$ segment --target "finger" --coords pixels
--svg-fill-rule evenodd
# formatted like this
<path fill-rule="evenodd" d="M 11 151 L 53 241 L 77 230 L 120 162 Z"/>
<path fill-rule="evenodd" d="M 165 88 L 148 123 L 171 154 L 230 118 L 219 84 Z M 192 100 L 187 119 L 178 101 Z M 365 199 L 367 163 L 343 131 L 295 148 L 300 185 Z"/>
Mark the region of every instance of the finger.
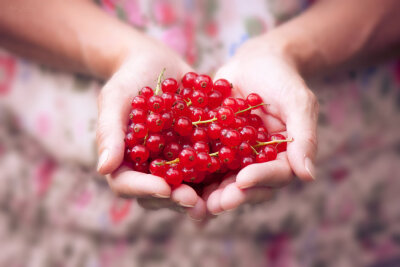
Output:
<path fill-rule="evenodd" d="M 151 197 L 153 198 L 138 198 L 137 201 L 139 205 L 145 209 L 152 210 L 156 210 L 164 208 L 169 208 L 176 204 L 171 201 L 170 199 L 165 199 L 155 198 Z"/>
<path fill-rule="evenodd" d="M 206 204 L 204 200 L 202 198 L 198 198 L 198 199 L 194 207 L 186 209 L 188 217 L 192 220 L 197 221 L 201 221 L 205 219 L 207 212 Z"/>
<path fill-rule="evenodd" d="M 239 172 L 236 179 L 236 183 L 239 188 L 243 189 L 256 186 L 281 187 L 288 184 L 293 179 L 293 175 L 287 157 L 287 153 L 278 153 L 278 159 L 264 163 L 252 164 L 246 167 Z"/>
<path fill-rule="evenodd" d="M 148 197 L 152 196 L 158 198 L 169 198 L 171 195 L 171 190 L 169 186 L 165 181 L 165 180 L 159 177 L 130 170 L 128 167 L 123 166 L 115 172 L 110 175 L 107 175 L 107 180 L 111 189 L 117 195 L 121 197 L 125 197 L 129 198 L 136 197 Z"/>
<path fill-rule="evenodd" d="M 221 194 L 220 207 L 225 211 L 227 211 L 235 209 L 241 205 L 245 203 L 249 203 L 253 204 L 269 200 L 272 198 L 274 191 L 273 189 L 264 187 L 260 187 L 245 189 L 240 189 L 236 183 L 232 183 L 227 186 L 223 190 Z"/>
<path fill-rule="evenodd" d="M 222 181 L 218 188 L 218 189 L 215 190 L 208 196 L 207 201 L 207 209 L 210 213 L 214 215 L 218 215 L 225 211 L 224 210 L 221 206 L 221 195 L 224 188 L 235 181 L 235 177 L 236 176 L 232 175 Z"/>
<path fill-rule="evenodd" d="M 104 175 L 112 172 L 118 168 L 123 160 L 125 147 L 124 140 L 130 105 L 130 98 L 122 93 L 124 91 L 122 83 L 118 81 L 120 75 L 115 75 L 104 87 L 101 92 L 98 99 L 98 120 L 96 136 L 99 158 L 97 169 L 99 173 Z"/>
<path fill-rule="evenodd" d="M 286 105 L 285 115 L 287 119 L 286 122 L 288 136 L 294 139 L 293 143 L 288 144 L 287 152 L 290 165 L 297 176 L 304 181 L 310 181 L 315 179 L 314 161 L 316 156 L 317 148 L 317 133 L 318 105 L 317 99 L 311 91 L 306 89 Z"/>
<path fill-rule="evenodd" d="M 172 191 L 171 196 L 171 200 L 179 205 L 183 207 L 187 207 L 194 208 L 196 204 L 199 199 L 199 198 L 194 189 L 186 184 L 182 184 L 177 188 Z"/>

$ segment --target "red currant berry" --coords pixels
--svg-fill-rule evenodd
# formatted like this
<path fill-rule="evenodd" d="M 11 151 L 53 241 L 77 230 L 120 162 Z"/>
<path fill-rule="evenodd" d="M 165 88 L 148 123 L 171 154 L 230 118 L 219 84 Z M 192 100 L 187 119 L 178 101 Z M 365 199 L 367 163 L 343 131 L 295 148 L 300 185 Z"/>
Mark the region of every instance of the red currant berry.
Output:
<path fill-rule="evenodd" d="M 175 122 L 174 127 L 174 129 L 179 135 L 184 136 L 189 136 L 192 132 L 192 127 L 193 129 L 192 122 L 189 118 L 185 117 L 179 117 L 179 119 Z"/>
<path fill-rule="evenodd" d="M 208 169 L 208 172 L 213 173 L 217 171 L 221 168 L 221 162 L 219 158 L 217 157 L 211 157 L 211 165 Z"/>
<path fill-rule="evenodd" d="M 183 167 L 182 172 L 184 179 L 185 182 L 194 183 L 196 184 L 200 183 L 204 180 L 205 176 L 205 172 L 199 172 L 197 171 L 193 168 L 184 168 Z"/>
<path fill-rule="evenodd" d="M 151 174 L 156 175 L 154 176 L 164 177 L 167 170 L 167 166 L 165 163 L 166 161 L 162 159 L 157 159 L 152 161 L 149 167 Z"/>
<path fill-rule="evenodd" d="M 192 143 L 194 143 L 198 141 L 201 141 L 208 142 L 208 137 L 207 132 L 205 128 L 195 128 L 192 133 L 191 135 L 191 139 L 190 139 Z"/>
<path fill-rule="evenodd" d="M 153 113 L 149 115 L 148 116 L 146 122 L 147 127 L 150 132 L 159 132 L 163 129 L 164 123 L 161 114 Z"/>
<path fill-rule="evenodd" d="M 170 112 L 164 112 L 161 117 L 164 122 L 164 126 L 163 127 L 164 129 L 168 129 L 172 127 L 174 122 L 174 118 L 172 112 L 168 111 Z"/>
<path fill-rule="evenodd" d="M 213 153 L 214 152 L 220 151 L 219 150 L 220 148 L 224 146 L 220 140 L 218 139 L 214 140 L 212 140 L 211 145 Z"/>
<path fill-rule="evenodd" d="M 252 93 L 247 96 L 246 100 L 248 104 L 248 105 L 253 106 L 254 106 L 258 105 L 262 103 L 262 99 L 259 95 L 255 93 Z"/>
<path fill-rule="evenodd" d="M 172 188 L 176 188 L 177 187 L 181 184 L 183 180 L 183 176 L 181 171 L 177 168 L 169 168 L 166 172 L 165 176 L 165 180 Z"/>
<path fill-rule="evenodd" d="M 219 91 L 213 90 L 208 95 L 208 106 L 211 108 L 215 108 L 221 105 L 222 101 L 223 100 L 222 95 Z"/>
<path fill-rule="evenodd" d="M 169 129 L 165 131 L 163 131 L 163 135 L 165 139 L 166 144 L 167 143 L 176 142 L 178 141 L 178 136 L 173 129 Z"/>
<path fill-rule="evenodd" d="M 227 146 L 232 147 L 238 146 L 241 142 L 241 137 L 240 133 L 237 130 L 229 129 L 223 134 L 221 134 L 221 138 L 220 138 L 222 143 Z"/>
<path fill-rule="evenodd" d="M 143 109 L 132 109 L 129 115 L 130 121 L 136 123 L 144 123 L 146 122 L 147 114 Z"/>
<path fill-rule="evenodd" d="M 126 135 L 125 140 L 126 147 L 130 148 L 134 146 L 135 144 L 136 146 L 137 141 L 133 134 L 130 132 Z"/>
<path fill-rule="evenodd" d="M 187 72 L 183 77 L 181 81 L 182 82 L 182 86 L 186 88 L 193 88 L 194 84 L 195 81 L 198 75 L 199 74 L 197 74 L 193 72 Z"/>
<path fill-rule="evenodd" d="M 241 98 L 236 98 L 236 102 L 238 107 L 238 111 L 244 110 L 248 108 L 249 106 L 245 100 Z M 248 111 L 240 113 L 239 115 L 243 117 L 244 117 L 248 116 L 251 112 L 251 110 L 248 110 Z"/>
<path fill-rule="evenodd" d="M 144 173 L 148 173 L 149 171 L 149 163 L 146 161 L 142 163 L 136 162 L 134 163 L 133 168 L 135 171 Z"/>
<path fill-rule="evenodd" d="M 268 131 L 266 127 L 265 126 L 261 126 L 257 128 L 257 131 L 266 133 L 267 135 L 268 133 Z"/>
<path fill-rule="evenodd" d="M 223 148 L 220 148 L 218 156 L 223 163 L 228 164 L 232 162 L 234 160 L 235 156 L 235 151 L 229 147 L 225 146 L 221 147 Z"/>
<path fill-rule="evenodd" d="M 134 123 L 136 124 L 131 124 L 130 129 L 134 137 L 134 138 L 139 139 L 143 138 L 147 135 L 148 131 L 148 127 L 146 127 L 146 125 L 142 123 Z"/>
<path fill-rule="evenodd" d="M 144 96 L 140 95 L 133 97 L 131 104 L 132 108 L 138 108 L 146 110 L 147 108 L 147 100 Z"/>
<path fill-rule="evenodd" d="M 267 161 L 271 161 L 276 159 L 277 157 L 278 152 L 276 148 L 277 147 L 271 146 L 273 145 L 269 145 L 263 148 L 263 153 L 265 153 L 267 160 Z"/>
<path fill-rule="evenodd" d="M 240 168 L 241 164 L 240 160 L 237 158 L 235 158 L 230 162 L 225 165 L 231 170 L 238 170 Z"/>
<path fill-rule="evenodd" d="M 235 98 L 231 97 L 227 97 L 229 98 L 225 98 L 222 103 L 222 106 L 229 107 L 235 112 L 239 111 L 238 110 L 238 106 Z"/>
<path fill-rule="evenodd" d="M 201 171 L 206 171 L 210 169 L 212 164 L 211 163 L 211 159 L 210 155 L 204 152 L 201 152 L 197 154 L 196 166 L 196 170 Z"/>
<path fill-rule="evenodd" d="M 214 123 L 209 124 L 207 130 L 208 137 L 213 140 L 218 139 L 220 136 L 222 128 L 218 123 L 214 122 Z"/>
<path fill-rule="evenodd" d="M 211 78 L 207 75 L 203 75 L 205 74 L 201 75 L 198 75 L 195 80 L 194 83 L 194 87 L 196 90 L 200 90 L 206 93 L 208 93 L 212 90 L 213 86 L 213 83 Z"/>
<path fill-rule="evenodd" d="M 253 151 L 249 143 L 245 142 L 242 142 L 239 146 L 237 152 L 240 156 L 245 157 L 250 155 L 254 152 Z"/>
<path fill-rule="evenodd" d="M 152 95 L 153 97 L 154 93 L 152 89 L 152 88 L 145 86 L 147 87 L 143 87 L 139 92 L 139 95 L 143 96 L 147 99 L 149 99 Z"/>
<path fill-rule="evenodd" d="M 164 101 L 162 97 L 160 96 L 151 96 L 148 101 L 148 106 L 149 110 L 154 112 L 159 113 L 164 110 Z"/>
<path fill-rule="evenodd" d="M 220 79 L 216 81 L 215 80 L 214 86 L 214 90 L 218 91 L 222 94 L 223 98 L 225 98 L 231 95 L 232 87 L 231 83 L 230 83 L 225 79 Z"/>
<path fill-rule="evenodd" d="M 282 142 L 284 143 L 276 144 L 275 146 L 278 152 L 279 153 L 287 150 L 287 144 L 286 142 Z M 287 139 L 281 134 L 274 134 L 270 136 L 270 140 L 272 141 L 275 140 L 283 140 Z"/>
<path fill-rule="evenodd" d="M 164 149 L 163 154 L 166 160 L 170 161 L 176 159 L 181 151 L 181 146 L 177 143 L 170 143 L 166 145 Z"/>
<path fill-rule="evenodd" d="M 161 85 L 161 88 L 164 93 L 167 92 L 172 93 L 176 93 L 176 92 L 178 89 L 178 83 L 175 79 L 171 78 L 168 78 L 164 80 Z"/>
<path fill-rule="evenodd" d="M 259 127 L 263 125 L 263 123 L 261 117 L 255 114 L 251 114 L 247 117 L 248 121 L 248 123 L 251 127 L 252 126 L 257 129 Z"/>
<path fill-rule="evenodd" d="M 183 167 L 184 165 L 185 167 L 186 168 L 190 168 L 195 166 L 197 162 L 197 156 L 196 151 L 192 148 L 185 148 L 180 152 L 179 156 L 179 160 Z"/>
<path fill-rule="evenodd" d="M 251 144 L 254 144 L 256 142 L 257 132 L 255 128 L 251 126 L 245 126 L 240 130 L 240 134 L 243 141 L 247 141 Z"/>
<path fill-rule="evenodd" d="M 149 151 L 145 146 L 141 145 L 135 145 L 131 150 L 129 154 L 130 157 L 132 161 L 142 163 L 146 161 L 149 157 Z"/>
<path fill-rule="evenodd" d="M 228 126 L 233 122 L 235 115 L 233 111 L 230 107 L 222 107 L 218 109 L 217 118 L 219 123 L 224 126 Z"/>
<path fill-rule="evenodd" d="M 212 119 L 216 117 L 217 117 L 218 111 L 216 109 L 208 111 L 207 115 L 207 119 Z"/>
<path fill-rule="evenodd" d="M 241 168 L 245 168 L 247 166 L 256 162 L 255 157 L 253 156 L 245 156 L 247 157 L 243 157 L 241 160 Z"/>
<path fill-rule="evenodd" d="M 238 117 L 235 117 L 233 122 L 231 126 L 236 129 L 240 129 L 247 125 L 247 119 L 244 117 L 236 116 Z"/>
<path fill-rule="evenodd" d="M 204 109 L 197 107 L 193 107 L 191 110 L 191 114 L 190 118 L 191 120 L 197 122 L 195 121 L 205 120 L 207 117 L 207 115 Z"/>
<path fill-rule="evenodd" d="M 191 88 L 184 88 L 180 93 L 180 94 L 185 100 L 189 100 L 191 95 L 192 95 L 193 91 L 193 89 Z"/>
<path fill-rule="evenodd" d="M 188 112 L 190 112 L 185 101 L 181 100 L 176 100 L 173 105 L 172 108 L 173 114 L 174 112 L 175 117 L 186 116 L 187 114 L 191 114 Z"/>
<path fill-rule="evenodd" d="M 191 101 L 193 106 L 198 107 L 204 108 L 208 103 L 208 97 L 205 92 L 198 90 L 194 90 L 191 96 L 190 95 L 190 99 Z"/>
<path fill-rule="evenodd" d="M 162 151 L 165 146 L 165 141 L 164 137 L 160 134 L 156 133 L 152 133 L 151 135 L 150 133 L 146 141 L 146 146 L 149 150 L 150 152 L 154 152 L 159 153 Z"/>
<path fill-rule="evenodd" d="M 164 108 L 167 110 L 169 110 L 172 106 L 175 101 L 174 96 L 174 94 L 170 93 L 166 92 L 168 93 L 163 93 L 161 96 L 162 100 L 163 98 L 164 104 Z"/>
<path fill-rule="evenodd" d="M 193 144 L 193 148 L 197 153 L 204 152 L 208 154 L 210 151 L 209 145 L 205 142 L 203 141 L 199 141 Z"/>
<path fill-rule="evenodd" d="M 257 133 L 257 137 L 256 138 L 258 142 L 267 142 L 268 140 L 268 135 L 266 133 L 258 131 Z"/>

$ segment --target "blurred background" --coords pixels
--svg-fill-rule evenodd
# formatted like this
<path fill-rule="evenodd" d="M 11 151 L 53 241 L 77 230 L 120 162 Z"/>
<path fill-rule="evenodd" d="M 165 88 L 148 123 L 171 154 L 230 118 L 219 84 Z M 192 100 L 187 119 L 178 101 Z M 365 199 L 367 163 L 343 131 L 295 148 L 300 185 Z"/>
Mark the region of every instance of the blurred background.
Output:
<path fill-rule="evenodd" d="M 321 107 L 319 123 L 319 155 L 317 165 L 317 181 L 307 184 L 296 182 L 280 191 L 272 201 L 254 206 L 245 206 L 237 210 L 223 214 L 200 229 L 182 215 L 169 210 L 145 211 L 133 200 L 117 199 L 112 193 L 103 179 L 95 173 L 96 151 L 94 140 L 97 112 L 96 97 L 101 87 L 99 82 L 86 77 L 60 72 L 17 57 L 4 50 L 0 51 L 0 266 L 261 266 L 284 267 L 367 266 L 371 267 L 400 266 L 400 61 L 394 61 L 310 82 L 310 86 L 318 97 Z M 172 1 L 140 1 L 104 0 L 98 2 L 105 11 L 165 42 L 179 53 L 200 72 L 212 73 L 231 56 L 244 41 L 268 30 L 293 17 L 308 7 L 312 1 L 300 0 L 279 0 L 256 1 L 252 5 L 209 0 L 194 8 L 193 1 L 182 1 L 181 6 Z"/>

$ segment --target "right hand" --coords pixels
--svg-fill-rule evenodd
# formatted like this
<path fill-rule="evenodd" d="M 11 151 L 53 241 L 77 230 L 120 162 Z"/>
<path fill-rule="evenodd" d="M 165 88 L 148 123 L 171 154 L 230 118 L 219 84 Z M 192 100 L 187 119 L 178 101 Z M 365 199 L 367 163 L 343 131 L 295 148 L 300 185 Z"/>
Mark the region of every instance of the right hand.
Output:
<path fill-rule="evenodd" d="M 106 176 L 109 185 L 116 195 L 131 198 L 135 197 L 139 198 L 139 204 L 146 208 L 156 209 L 164 207 L 186 211 L 191 219 L 200 220 L 205 217 L 206 209 L 205 203 L 189 185 L 182 185 L 171 191 L 170 187 L 162 178 L 155 176 L 134 171 L 123 164 L 125 146 L 124 139 L 126 133 L 129 113 L 131 106 L 131 100 L 143 86 L 151 86 L 154 90 L 156 83 L 156 78 L 163 68 L 166 68 L 165 76 L 174 78 L 178 80 L 191 69 L 183 60 L 170 49 L 155 41 L 144 37 L 142 41 L 133 43 L 132 52 L 128 55 L 103 88 L 98 98 L 98 121 L 96 137 L 99 157 L 98 172 Z"/>

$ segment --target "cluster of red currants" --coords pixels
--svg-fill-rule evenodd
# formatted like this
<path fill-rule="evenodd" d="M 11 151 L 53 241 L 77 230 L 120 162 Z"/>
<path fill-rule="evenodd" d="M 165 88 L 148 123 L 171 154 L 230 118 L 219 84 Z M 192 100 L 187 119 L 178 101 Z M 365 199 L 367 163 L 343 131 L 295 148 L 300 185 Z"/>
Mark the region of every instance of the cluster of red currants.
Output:
<path fill-rule="evenodd" d="M 171 187 L 177 187 L 183 182 L 191 184 L 206 184 L 221 178 L 224 174 L 230 171 L 236 171 L 250 164 L 266 162 L 276 159 L 278 153 L 286 150 L 286 142 L 292 141 L 279 134 L 269 134 L 260 117 L 251 111 L 264 106 L 260 95 L 253 93 L 248 95 L 246 99 L 230 97 L 233 86 L 225 79 L 220 79 L 214 82 L 208 75 L 199 75 L 193 72 L 186 73 L 181 80 L 181 86 L 174 78 L 168 78 L 162 81 L 163 71 L 158 78 L 157 86 L 155 92 L 149 87 L 142 88 L 137 96 L 132 99 L 132 109 L 129 116 L 130 120 L 125 140 L 126 146 L 125 160 L 131 163 L 134 170 L 155 175 L 164 178 Z"/>

